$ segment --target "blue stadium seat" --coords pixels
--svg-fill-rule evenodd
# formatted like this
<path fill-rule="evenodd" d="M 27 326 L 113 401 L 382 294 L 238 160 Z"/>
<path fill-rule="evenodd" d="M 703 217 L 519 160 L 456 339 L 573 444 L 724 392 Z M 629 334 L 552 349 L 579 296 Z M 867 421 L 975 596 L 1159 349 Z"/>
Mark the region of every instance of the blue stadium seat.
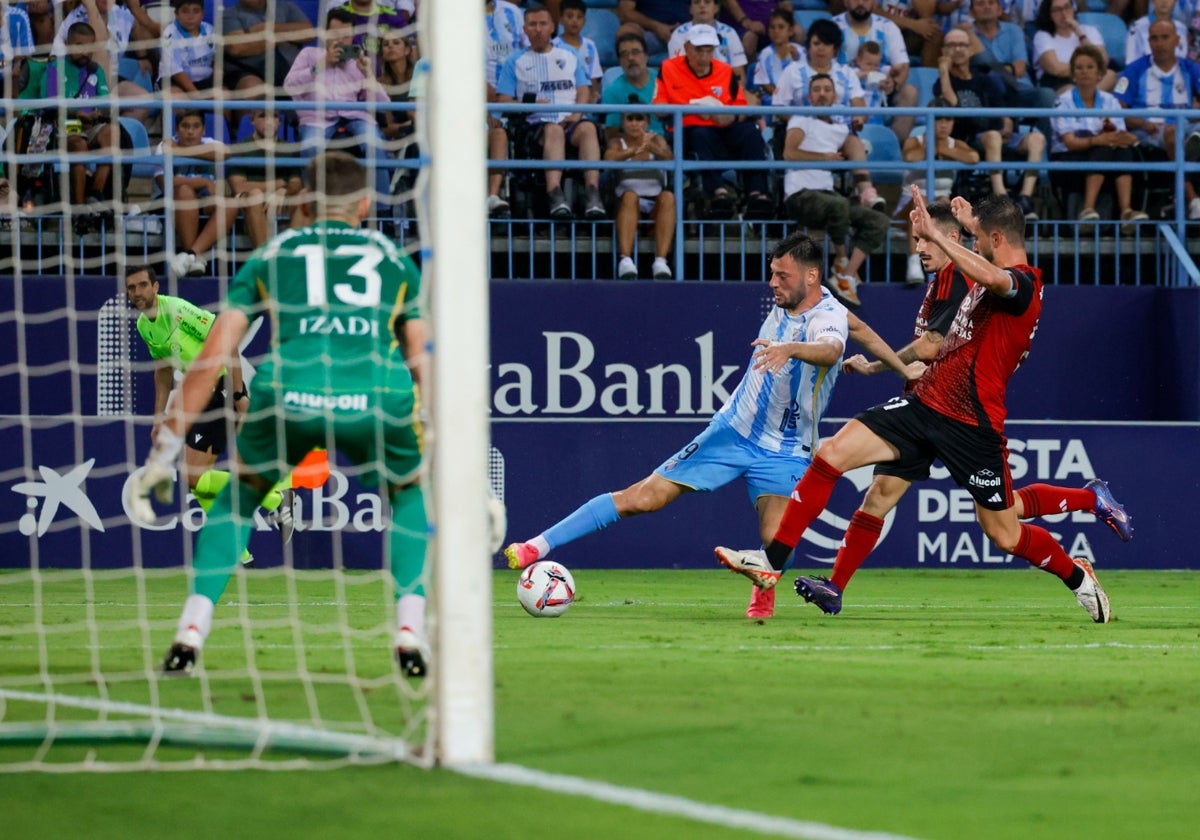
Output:
<path fill-rule="evenodd" d="M 134 82 L 150 93 L 154 91 L 154 82 L 149 72 L 142 67 L 139 61 L 131 56 L 124 56 L 119 59 L 117 72 L 118 78 Z"/>
<path fill-rule="evenodd" d="M 620 24 L 616 14 L 608 8 L 589 9 L 586 21 L 581 34 L 592 39 L 596 45 L 601 66 L 606 69 L 618 65 L 618 60 L 616 54 L 616 35 Z"/>
<path fill-rule="evenodd" d="M 899 140 L 891 129 L 883 125 L 868 123 L 858 133 L 863 142 L 868 145 L 868 162 L 897 162 L 903 160 Z M 902 183 L 903 173 L 899 168 L 894 170 L 872 170 L 871 174 L 874 183 Z"/>
<path fill-rule="evenodd" d="M 918 89 L 918 105 L 925 108 L 933 97 L 934 86 L 939 76 L 939 70 L 935 67 L 910 67 L 908 82 Z"/>
<path fill-rule="evenodd" d="M 137 154 L 147 154 L 153 152 L 146 127 L 141 121 L 128 117 L 119 117 L 120 125 L 132 140 L 133 152 Z M 153 178 L 156 168 L 155 164 L 147 162 L 137 162 L 132 165 L 131 177 Z"/>
<path fill-rule="evenodd" d="M 614 80 L 622 75 L 623 71 L 620 66 L 614 66 L 605 70 L 601 83 L 601 93 L 603 94 L 604 89 Z"/>
<path fill-rule="evenodd" d="M 832 16 L 823 3 L 820 7 L 802 7 L 795 10 L 794 15 L 796 22 L 802 26 L 806 34 L 813 21 L 820 19 L 832 19 Z"/>
<path fill-rule="evenodd" d="M 1096 27 L 1101 33 L 1108 56 L 1119 68 L 1123 68 L 1125 64 L 1125 52 L 1128 27 L 1121 18 L 1116 15 L 1104 12 L 1082 12 L 1077 15 L 1079 23 Z"/>

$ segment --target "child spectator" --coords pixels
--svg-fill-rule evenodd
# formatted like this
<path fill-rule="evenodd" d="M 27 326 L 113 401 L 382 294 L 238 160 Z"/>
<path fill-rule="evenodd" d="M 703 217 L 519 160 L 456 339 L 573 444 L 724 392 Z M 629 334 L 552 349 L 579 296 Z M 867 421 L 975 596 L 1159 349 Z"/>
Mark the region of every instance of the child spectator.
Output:
<path fill-rule="evenodd" d="M 265 243 L 274 233 L 271 224 L 273 218 L 281 214 L 288 198 L 298 195 L 303 187 L 301 173 L 298 169 L 274 166 L 273 158 L 278 154 L 277 139 L 280 121 L 275 112 L 260 109 L 253 112 L 252 119 L 253 133 L 244 143 L 240 143 L 236 156 L 240 158 L 253 158 L 263 160 L 263 165 L 244 164 L 230 167 L 228 173 L 229 185 L 243 216 L 247 233 L 255 249 Z M 283 155 L 292 154 L 284 149 Z"/>
<path fill-rule="evenodd" d="M 601 93 L 601 81 L 604 72 L 599 61 L 597 48 L 593 40 L 580 34 L 586 22 L 586 5 L 584 0 L 562 0 L 559 22 L 562 31 L 560 35 L 552 40 L 552 45 L 574 50 L 591 78 L 592 102 L 599 102 Z"/>
<path fill-rule="evenodd" d="M 227 212 L 224 191 L 219 184 L 214 165 L 228 155 L 225 145 L 206 135 L 203 115 L 199 111 L 188 110 L 178 113 L 175 137 L 165 139 L 156 150 L 157 155 L 170 150 L 174 157 L 173 179 L 170 185 L 165 184 L 165 166 L 160 166 L 155 173 L 155 197 L 162 196 L 173 205 L 176 244 L 183 247 L 167 262 L 171 273 L 176 278 L 186 275 L 200 276 L 206 273 L 209 264 L 201 255 L 209 251 L 231 227 L 237 215 Z M 207 220 L 201 227 L 201 209 L 210 212 Z"/>
<path fill-rule="evenodd" d="M 760 91 L 762 104 L 770 104 L 778 80 L 784 70 L 794 61 L 806 61 L 806 54 L 804 48 L 791 40 L 796 23 L 791 10 L 779 6 L 771 12 L 766 34 L 771 44 L 762 50 L 757 59 L 753 81 L 753 86 Z"/>
<path fill-rule="evenodd" d="M 173 94 L 191 97 L 210 98 L 210 89 L 221 86 L 215 76 L 215 30 L 212 24 L 203 20 L 204 6 L 202 0 L 174 0 L 175 21 L 163 30 L 159 76 L 160 89 L 169 89 Z"/>
<path fill-rule="evenodd" d="M 645 169 L 619 171 L 615 193 L 617 198 L 616 223 L 619 259 L 617 273 L 618 279 L 637 279 L 638 271 L 634 257 L 634 240 L 639 219 L 648 214 L 654 221 L 655 257 L 652 269 L 653 279 L 671 279 L 671 271 L 667 258 L 673 239 L 676 220 L 675 193 L 664 188 L 666 172 Z M 621 131 L 608 145 L 604 158 L 610 161 L 640 161 L 671 160 L 673 155 L 669 145 L 661 135 L 648 130 L 647 114 L 623 114 Z"/>
<path fill-rule="evenodd" d="M 881 70 L 882 50 L 876 41 L 864 41 L 859 47 L 856 55 L 850 63 L 855 70 L 863 90 L 866 106 L 875 110 L 888 107 L 888 98 L 894 90 L 894 81 L 892 77 Z M 868 122 L 879 124 L 885 124 L 885 118 L 879 114 L 869 117 Z"/>

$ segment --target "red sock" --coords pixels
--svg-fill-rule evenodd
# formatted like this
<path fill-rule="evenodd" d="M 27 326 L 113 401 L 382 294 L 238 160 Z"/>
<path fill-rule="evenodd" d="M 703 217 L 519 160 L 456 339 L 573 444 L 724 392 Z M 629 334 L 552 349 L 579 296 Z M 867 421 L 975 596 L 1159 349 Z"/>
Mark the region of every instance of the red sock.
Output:
<path fill-rule="evenodd" d="M 1022 501 L 1023 511 L 1022 519 L 1077 511 L 1091 511 L 1095 504 L 1095 495 L 1093 491 L 1085 488 L 1068 488 L 1045 484 L 1033 484 L 1015 491 Z"/>
<path fill-rule="evenodd" d="M 1073 574 L 1076 565 L 1049 532 L 1038 526 L 1021 522 L 1021 536 L 1013 553 L 1017 556 L 1046 571 L 1057 576 L 1065 581 Z"/>
<path fill-rule="evenodd" d="M 813 460 L 793 492 L 775 536 L 775 541 L 784 544 L 790 548 L 795 548 L 807 527 L 825 508 L 841 473 L 817 456 Z"/>
<path fill-rule="evenodd" d="M 853 575 L 876 545 L 884 524 L 883 520 L 859 510 L 853 515 L 837 555 L 830 580 L 836 586 L 844 592 Z"/>

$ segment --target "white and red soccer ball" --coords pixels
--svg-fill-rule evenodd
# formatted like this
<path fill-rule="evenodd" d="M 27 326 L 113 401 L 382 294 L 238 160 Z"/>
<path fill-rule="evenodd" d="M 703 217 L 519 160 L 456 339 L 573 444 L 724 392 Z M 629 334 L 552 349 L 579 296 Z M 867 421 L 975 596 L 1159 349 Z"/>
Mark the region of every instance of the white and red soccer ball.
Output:
<path fill-rule="evenodd" d="M 526 612 L 535 617 L 556 617 L 562 615 L 574 601 L 576 589 L 572 575 L 566 567 L 556 562 L 547 560 L 534 563 L 523 569 L 518 579 L 517 588 L 518 599 Z"/>

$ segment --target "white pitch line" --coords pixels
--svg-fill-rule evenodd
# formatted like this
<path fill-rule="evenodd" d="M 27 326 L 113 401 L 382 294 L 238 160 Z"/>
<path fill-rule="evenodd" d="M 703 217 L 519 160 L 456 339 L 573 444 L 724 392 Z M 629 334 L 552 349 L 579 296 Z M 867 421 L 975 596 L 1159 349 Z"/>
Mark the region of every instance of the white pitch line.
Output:
<path fill-rule="evenodd" d="M 915 840 L 906 836 L 883 832 L 867 832 L 711 804 L 671 795 L 576 777 L 550 773 L 512 764 L 450 766 L 445 769 L 469 776 L 584 797 L 651 813 L 670 815 L 715 825 L 751 831 L 762 834 L 806 840 Z"/>

